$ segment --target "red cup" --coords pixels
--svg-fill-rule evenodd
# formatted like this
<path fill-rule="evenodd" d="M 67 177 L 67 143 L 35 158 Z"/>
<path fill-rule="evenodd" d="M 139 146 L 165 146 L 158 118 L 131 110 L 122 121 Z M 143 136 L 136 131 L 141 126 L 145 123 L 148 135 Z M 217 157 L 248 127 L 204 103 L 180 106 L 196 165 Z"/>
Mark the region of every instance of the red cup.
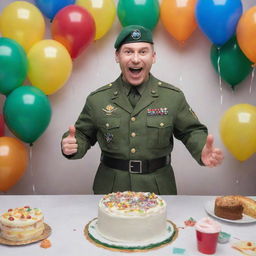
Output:
<path fill-rule="evenodd" d="M 217 244 L 219 232 L 215 233 L 204 233 L 200 231 L 196 230 L 197 243 L 197 247 L 200 252 L 206 254 L 214 254 L 216 251 Z"/>

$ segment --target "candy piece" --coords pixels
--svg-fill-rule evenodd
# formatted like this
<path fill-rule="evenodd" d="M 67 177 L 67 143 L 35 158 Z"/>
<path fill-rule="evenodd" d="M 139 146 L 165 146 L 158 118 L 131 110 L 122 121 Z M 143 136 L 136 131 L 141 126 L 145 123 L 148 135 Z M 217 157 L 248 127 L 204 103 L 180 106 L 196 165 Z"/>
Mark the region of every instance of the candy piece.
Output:
<path fill-rule="evenodd" d="M 187 220 L 183 222 L 185 223 L 184 224 L 187 226 L 191 226 L 191 227 L 195 225 L 196 224 L 196 220 L 191 217 Z"/>
<path fill-rule="evenodd" d="M 49 248 L 51 247 L 51 243 L 50 240 L 46 239 L 45 239 L 40 243 L 40 247 L 42 248 L 46 248 L 44 249 Z"/>

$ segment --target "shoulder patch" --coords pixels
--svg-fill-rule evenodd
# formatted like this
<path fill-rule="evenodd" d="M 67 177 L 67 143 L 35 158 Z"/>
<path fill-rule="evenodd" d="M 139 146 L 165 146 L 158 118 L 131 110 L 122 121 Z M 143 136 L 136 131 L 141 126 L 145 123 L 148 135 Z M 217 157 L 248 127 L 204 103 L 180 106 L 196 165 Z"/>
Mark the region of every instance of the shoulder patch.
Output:
<path fill-rule="evenodd" d="M 93 95 L 99 92 L 107 90 L 111 88 L 112 86 L 111 82 L 110 84 L 105 85 L 90 93 L 90 95 Z"/>
<path fill-rule="evenodd" d="M 160 84 L 159 82 L 159 87 L 162 87 L 172 90 L 179 92 L 181 92 L 181 90 L 177 87 L 167 83 L 163 82 L 161 82 Z"/>

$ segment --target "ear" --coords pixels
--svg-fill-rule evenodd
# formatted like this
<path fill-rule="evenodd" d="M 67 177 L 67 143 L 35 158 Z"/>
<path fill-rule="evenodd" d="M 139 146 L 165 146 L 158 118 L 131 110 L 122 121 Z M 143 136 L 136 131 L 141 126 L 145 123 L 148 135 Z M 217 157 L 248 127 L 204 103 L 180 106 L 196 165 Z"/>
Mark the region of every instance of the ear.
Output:
<path fill-rule="evenodd" d="M 157 62 L 156 61 L 156 52 L 154 50 L 153 55 L 153 63 Z"/>
<path fill-rule="evenodd" d="M 119 51 L 116 51 L 115 54 L 115 59 L 116 63 L 119 63 Z"/>

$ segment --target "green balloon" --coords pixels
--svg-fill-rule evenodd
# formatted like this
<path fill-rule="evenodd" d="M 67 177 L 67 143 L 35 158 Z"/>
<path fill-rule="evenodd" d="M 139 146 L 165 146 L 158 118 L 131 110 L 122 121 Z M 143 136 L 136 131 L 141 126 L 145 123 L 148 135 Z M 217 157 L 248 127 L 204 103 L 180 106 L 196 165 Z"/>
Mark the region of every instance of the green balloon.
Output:
<path fill-rule="evenodd" d="M 236 85 L 243 81 L 253 69 L 252 64 L 253 64 L 244 54 L 240 48 L 235 36 L 226 43 L 218 49 L 216 45 L 212 45 L 211 50 L 211 61 L 217 73 L 218 73 L 218 61 L 219 63 L 220 76 L 230 85 L 233 90 Z"/>
<path fill-rule="evenodd" d="M 31 144 L 44 132 L 48 125 L 50 121 L 51 117 L 51 107 L 50 102 L 47 96 L 39 89 L 35 87 L 31 86 L 20 86 L 8 95 L 5 101 L 3 109 L 4 116 L 5 122 L 11 131 L 21 140 L 27 143 Z"/>
<path fill-rule="evenodd" d="M 159 19 L 160 12 L 158 0 L 119 0 L 117 8 L 117 13 L 119 20 L 121 23 L 123 27 L 130 25 L 140 25 L 152 30 L 154 29 Z"/>
<path fill-rule="evenodd" d="M 26 77 L 28 68 L 28 63 L 27 59 L 26 54 L 22 46 L 21 46 L 14 40 L 7 38 L 2 37 L 0 40 L 0 93 L 7 95 L 12 91 L 18 87 L 21 86 Z"/>

